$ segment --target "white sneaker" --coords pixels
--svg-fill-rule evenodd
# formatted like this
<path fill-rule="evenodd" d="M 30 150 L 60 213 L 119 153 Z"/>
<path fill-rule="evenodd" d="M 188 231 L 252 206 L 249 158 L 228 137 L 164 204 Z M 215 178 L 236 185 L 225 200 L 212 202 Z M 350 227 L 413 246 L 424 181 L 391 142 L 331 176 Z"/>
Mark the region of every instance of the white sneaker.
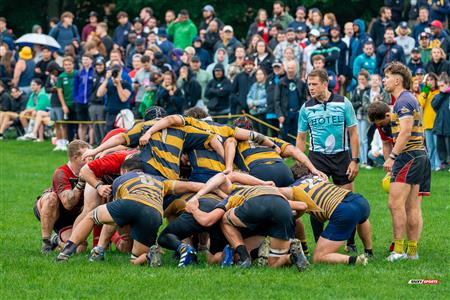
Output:
<path fill-rule="evenodd" d="M 44 140 L 42 139 L 35 139 L 34 142 L 39 142 L 37 143 L 44 142 Z"/>
<path fill-rule="evenodd" d="M 392 262 L 400 260 L 404 260 L 408 258 L 407 257 L 406 253 L 401 253 L 391 252 L 391 253 L 386 259 L 387 261 Z"/>
<path fill-rule="evenodd" d="M 67 145 L 61 145 L 59 150 L 62 151 L 67 151 Z"/>
<path fill-rule="evenodd" d="M 60 145 L 56 145 L 56 147 L 54 147 L 52 151 L 61 151 L 61 149 Z"/>
<path fill-rule="evenodd" d="M 24 135 L 24 139 L 27 140 L 35 140 L 38 138 L 32 133 L 28 133 Z"/>
<path fill-rule="evenodd" d="M 418 260 L 419 259 L 419 255 L 416 253 L 417 254 L 413 256 L 409 256 L 408 254 L 407 259 L 412 260 Z"/>

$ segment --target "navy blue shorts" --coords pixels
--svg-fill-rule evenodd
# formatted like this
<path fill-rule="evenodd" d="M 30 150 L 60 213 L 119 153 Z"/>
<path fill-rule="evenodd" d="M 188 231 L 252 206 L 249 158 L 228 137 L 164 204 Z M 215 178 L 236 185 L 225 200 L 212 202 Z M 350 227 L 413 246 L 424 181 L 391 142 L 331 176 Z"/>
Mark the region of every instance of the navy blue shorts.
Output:
<path fill-rule="evenodd" d="M 369 217 L 370 213 L 370 207 L 368 201 L 362 196 L 358 194 L 349 193 L 336 208 L 331 217 L 327 226 L 321 235 L 324 238 L 334 241 L 346 241 L 351 235 L 356 226 L 356 225 L 364 223 Z"/>
<path fill-rule="evenodd" d="M 259 179 L 266 181 L 273 181 L 277 187 L 286 187 L 292 184 L 295 180 L 291 170 L 287 165 L 282 162 L 276 162 L 272 164 L 259 164 L 251 168 L 249 174 Z"/>
<path fill-rule="evenodd" d="M 213 173 L 214 172 L 208 173 L 204 172 L 200 173 L 200 172 L 197 173 L 193 170 L 189 178 L 190 181 L 197 182 L 205 183 L 211 178 L 221 172 L 217 172 Z"/>
<path fill-rule="evenodd" d="M 133 239 L 149 247 L 155 244 L 159 228 L 162 224 L 162 215 L 154 208 L 136 201 L 130 200 L 117 200 L 106 204 L 107 209 L 116 224 L 120 226 L 129 225 L 131 226 L 131 235 Z"/>

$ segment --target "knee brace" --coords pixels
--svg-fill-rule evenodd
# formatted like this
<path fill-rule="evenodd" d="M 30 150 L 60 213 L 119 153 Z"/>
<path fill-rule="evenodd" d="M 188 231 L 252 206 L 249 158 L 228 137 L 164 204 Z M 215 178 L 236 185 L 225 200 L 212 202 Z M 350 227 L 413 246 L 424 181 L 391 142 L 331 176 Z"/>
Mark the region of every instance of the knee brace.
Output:
<path fill-rule="evenodd" d="M 98 218 L 98 208 L 95 208 L 92 212 L 92 218 L 95 224 L 97 225 L 101 225 L 103 224 Z"/>
<path fill-rule="evenodd" d="M 290 254 L 288 249 L 276 249 L 270 248 L 269 253 L 269 257 L 273 257 L 278 258 L 284 255 Z"/>

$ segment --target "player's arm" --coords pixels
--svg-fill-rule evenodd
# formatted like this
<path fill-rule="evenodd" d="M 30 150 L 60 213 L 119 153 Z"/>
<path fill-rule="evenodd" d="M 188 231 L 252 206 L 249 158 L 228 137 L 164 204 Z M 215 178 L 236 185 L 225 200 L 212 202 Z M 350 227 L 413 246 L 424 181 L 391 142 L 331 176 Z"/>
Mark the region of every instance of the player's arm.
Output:
<path fill-rule="evenodd" d="M 225 169 L 224 173 L 227 174 L 233 171 L 233 164 L 236 152 L 236 150 L 237 142 L 235 138 L 229 138 L 225 141 L 224 145 L 225 151 Z"/>
<path fill-rule="evenodd" d="M 139 141 L 141 146 L 142 145 L 146 145 L 153 134 L 157 132 L 165 129 L 171 126 L 180 126 L 184 125 L 184 120 L 182 116 L 178 115 L 171 115 L 163 118 L 159 120 L 148 129 L 141 137 Z"/>
<path fill-rule="evenodd" d="M 225 152 L 224 147 L 222 144 L 219 140 L 217 136 L 215 136 L 211 138 L 210 143 L 211 148 L 223 159 L 225 159 Z"/>
<path fill-rule="evenodd" d="M 201 226 L 205 227 L 209 227 L 213 225 L 220 220 L 223 216 L 225 212 L 226 211 L 221 208 L 217 208 L 212 211 L 208 213 L 201 211 L 198 206 L 198 199 L 195 199 L 194 202 L 189 201 L 187 205 L 188 206 L 193 208 L 185 210 L 189 212 L 192 214 L 194 218 Z"/>
<path fill-rule="evenodd" d="M 107 149 L 99 153 L 96 157 L 96 158 L 100 158 L 108 154 L 109 154 L 120 151 L 128 150 L 129 148 L 123 145 L 118 145 L 120 146 L 116 146 L 109 149 Z"/>
<path fill-rule="evenodd" d="M 396 155 L 400 154 L 403 150 L 409 140 L 410 139 L 414 121 L 414 120 L 412 116 L 410 117 L 406 117 L 402 118 L 399 120 L 400 126 L 400 131 L 395 143 L 395 144 L 391 152 L 392 152 Z"/>
<path fill-rule="evenodd" d="M 79 176 L 83 180 L 88 184 L 96 189 L 98 194 L 103 197 L 109 197 L 112 191 L 111 189 L 111 185 L 107 185 L 103 184 L 103 182 L 97 179 L 97 177 L 87 164 L 81 168 Z"/>
<path fill-rule="evenodd" d="M 235 171 L 228 174 L 227 175 L 231 182 L 233 183 L 237 182 L 243 185 L 251 185 L 255 186 L 258 185 L 271 186 L 275 186 L 275 185 L 273 181 L 264 181 L 253 176 L 249 174 L 237 171 Z"/>
<path fill-rule="evenodd" d="M 104 150 L 109 149 L 126 143 L 126 140 L 123 134 L 117 134 L 109 139 L 105 142 L 94 149 L 90 149 L 86 150 L 82 157 L 84 159 L 90 156 L 95 156 L 101 152 L 106 151 Z"/>
<path fill-rule="evenodd" d="M 296 146 L 300 151 L 304 153 L 306 149 L 306 132 L 298 132 L 296 140 Z"/>
<path fill-rule="evenodd" d="M 353 158 L 351 159 L 360 157 L 359 156 L 359 139 L 357 127 L 355 124 L 354 126 L 348 127 L 347 128 L 349 134 L 352 157 Z M 348 168 L 347 172 L 349 180 L 353 180 L 356 176 L 358 173 L 358 164 L 354 161 L 352 160 Z"/>
<path fill-rule="evenodd" d="M 65 190 L 62 192 L 58 194 L 58 196 L 61 201 L 61 202 L 66 210 L 70 210 L 77 205 L 84 190 L 84 186 L 82 190 L 78 188 L 78 184 L 74 189 L 69 190 Z"/>
<path fill-rule="evenodd" d="M 328 181 L 328 176 L 322 172 L 316 169 L 309 159 L 300 149 L 290 144 L 286 146 L 281 154 L 284 157 L 291 157 L 295 159 L 297 161 L 303 164 L 308 168 L 311 173 L 318 176 L 322 178 L 323 180 Z"/>
<path fill-rule="evenodd" d="M 391 142 L 387 140 L 383 140 L 382 142 L 382 146 L 383 154 L 385 161 L 389 159 L 389 156 L 392 151 L 393 147 L 392 143 Z"/>

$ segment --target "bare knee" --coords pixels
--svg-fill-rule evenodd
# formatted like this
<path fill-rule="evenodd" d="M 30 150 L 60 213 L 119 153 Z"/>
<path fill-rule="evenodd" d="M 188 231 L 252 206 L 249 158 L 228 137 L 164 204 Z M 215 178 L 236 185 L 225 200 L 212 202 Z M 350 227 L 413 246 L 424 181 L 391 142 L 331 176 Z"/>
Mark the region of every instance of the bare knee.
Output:
<path fill-rule="evenodd" d="M 58 209 L 59 205 L 59 199 L 56 193 L 53 192 L 49 194 L 46 200 L 42 203 L 43 207 L 45 207 L 51 210 L 55 210 Z"/>

